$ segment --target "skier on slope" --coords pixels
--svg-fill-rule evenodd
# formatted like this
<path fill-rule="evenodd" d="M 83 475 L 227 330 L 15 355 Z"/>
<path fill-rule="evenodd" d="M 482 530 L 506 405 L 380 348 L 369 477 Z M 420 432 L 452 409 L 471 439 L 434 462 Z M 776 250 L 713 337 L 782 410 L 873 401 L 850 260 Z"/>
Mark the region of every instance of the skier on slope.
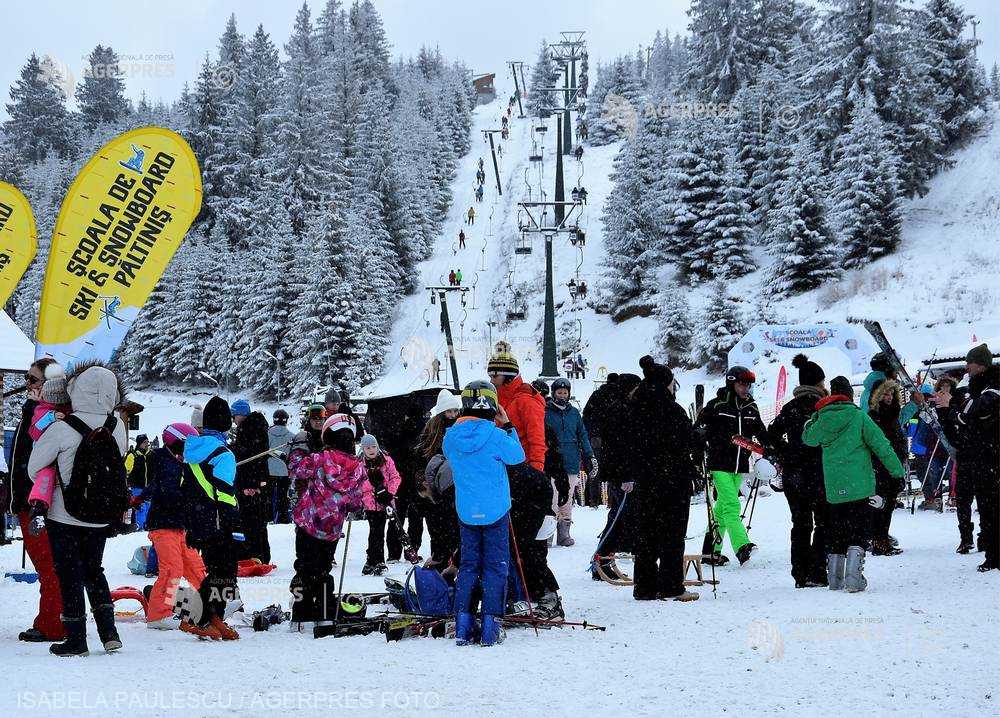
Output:
<path fill-rule="evenodd" d="M 473 225 L 475 220 L 475 212 L 474 207 L 470 206 L 467 212 L 467 225 Z"/>
<path fill-rule="evenodd" d="M 757 546 L 750 541 L 740 516 L 740 488 L 751 469 L 750 452 L 732 443 L 733 436 L 742 436 L 762 443 L 765 437 L 765 430 L 756 402 L 750 392 L 755 379 L 754 373 L 745 367 L 735 366 L 727 371 L 725 387 L 719 389 L 716 397 L 706 405 L 698 419 L 696 429 L 707 448 L 706 464 L 714 483 L 717 496 L 714 512 L 722 541 L 728 533 L 731 545 L 741 565 L 746 563 Z M 721 554 L 722 544 L 712 546 L 711 535 L 707 534 L 705 540 L 703 550 L 709 561 L 716 561 L 723 565 L 729 561 Z"/>
<path fill-rule="evenodd" d="M 634 492 L 636 528 L 633 597 L 637 600 L 666 600 L 690 601 L 698 599 L 698 594 L 684 590 L 683 559 L 695 468 L 692 458 L 696 441 L 690 418 L 676 401 L 674 376 L 671 370 L 646 355 L 640 361 L 644 379 L 629 397 L 629 458 L 633 480 L 625 483 L 622 489 L 627 493 Z"/>
<path fill-rule="evenodd" d="M 464 230 L 460 230 L 458 237 L 459 243 L 459 249 L 466 249 L 466 236 Z"/>
<path fill-rule="evenodd" d="M 455 284 L 456 274 L 454 269 L 452 269 L 449 273 L 448 277 L 449 285 L 450 286 L 455 286 Z"/>
<path fill-rule="evenodd" d="M 463 277 L 462 272 L 459 267 L 455 272 L 455 282 L 456 286 L 461 286 L 462 281 Z"/>
<path fill-rule="evenodd" d="M 805 425 L 803 432 L 803 444 L 821 447 L 826 497 L 829 504 L 827 547 L 827 579 L 830 590 L 864 591 L 869 584 L 863 574 L 865 547 L 869 539 L 871 505 L 868 499 L 876 494 L 872 457 L 876 457 L 894 478 L 901 479 L 904 474 L 903 467 L 885 436 L 871 418 L 854 404 L 852 387 L 845 377 L 839 376 L 830 381 L 831 395 L 818 402 L 816 412 Z"/>
<path fill-rule="evenodd" d="M 572 521 L 573 497 L 580 478 L 581 460 L 588 476 L 597 477 L 598 467 L 580 411 L 570 404 L 571 384 L 569 380 L 564 378 L 557 378 L 552 382 L 551 389 L 552 395 L 546 405 L 545 416 L 546 428 L 552 429 L 557 435 L 562 458 L 569 484 L 569 500 L 559 505 L 557 491 L 553 490 L 552 506 L 557 518 L 557 546 L 573 546 L 575 542 L 570 533 Z"/>
<path fill-rule="evenodd" d="M 828 505 L 825 498 L 822 465 L 822 450 L 802 443 L 802 434 L 805 424 L 815 411 L 816 403 L 828 395 L 823 369 L 801 353 L 792 359 L 792 366 L 798 369 L 799 384 L 793 391 L 793 399 L 785 404 L 767 431 L 768 444 L 782 468 L 782 487 L 791 515 L 791 572 L 797 588 L 827 586 L 826 569 L 826 546 Z"/>

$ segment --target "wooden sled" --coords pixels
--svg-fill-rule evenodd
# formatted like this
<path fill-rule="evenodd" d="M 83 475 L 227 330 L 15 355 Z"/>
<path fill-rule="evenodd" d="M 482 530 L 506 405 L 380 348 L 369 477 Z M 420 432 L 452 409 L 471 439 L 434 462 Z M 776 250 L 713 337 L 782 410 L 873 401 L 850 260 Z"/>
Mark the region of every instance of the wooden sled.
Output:
<path fill-rule="evenodd" d="M 620 569 L 617 564 L 615 555 L 601 557 L 595 556 L 593 562 L 594 569 L 600 579 L 609 584 L 619 586 L 630 586 L 634 584 L 634 580 Z"/>

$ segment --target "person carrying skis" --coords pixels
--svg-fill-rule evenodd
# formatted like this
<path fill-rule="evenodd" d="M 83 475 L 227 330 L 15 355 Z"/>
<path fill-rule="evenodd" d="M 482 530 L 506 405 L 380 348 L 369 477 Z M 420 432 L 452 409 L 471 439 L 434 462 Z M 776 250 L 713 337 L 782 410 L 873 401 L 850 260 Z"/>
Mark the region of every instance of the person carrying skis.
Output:
<path fill-rule="evenodd" d="M 968 397 L 962 406 L 956 410 L 955 421 L 963 435 L 963 445 L 967 448 L 962 457 L 975 477 L 976 502 L 979 509 L 980 527 L 985 559 L 976 570 L 983 572 L 1000 568 L 1000 494 L 1000 403 L 1000 367 L 993 364 L 993 355 L 985 343 L 971 349 L 965 359 L 969 378 Z"/>
<path fill-rule="evenodd" d="M 335 602 L 336 588 L 331 572 L 334 562 L 334 555 L 344 522 L 350 514 L 363 508 L 364 464 L 355 455 L 356 425 L 352 417 L 341 412 L 326 418 L 321 429 L 322 451 L 309 454 L 295 453 L 290 460 L 290 473 L 304 486 L 293 512 L 293 520 L 296 525 L 294 575 L 290 585 L 292 596 L 291 620 L 293 629 L 301 631 L 317 622 L 331 620 L 336 610 Z"/>
<path fill-rule="evenodd" d="M 864 591 L 868 584 L 863 574 L 865 547 L 868 542 L 871 518 L 869 500 L 875 493 L 875 479 L 872 457 L 876 457 L 894 478 L 902 479 L 904 469 L 888 440 L 869 415 L 854 404 L 852 388 L 848 379 L 841 376 L 831 380 L 831 395 L 820 400 L 813 415 L 803 428 L 803 442 L 806 446 L 821 447 L 825 493 L 829 504 L 827 544 L 827 581 L 830 590 Z"/>
<path fill-rule="evenodd" d="M 900 385 L 892 379 L 886 379 L 873 385 L 868 404 L 866 408 L 869 415 L 884 434 L 900 462 L 905 464 L 908 456 L 908 448 L 906 436 L 900 423 L 900 413 L 903 405 Z M 902 550 L 893 545 L 889 532 L 893 513 L 896 507 L 896 500 L 901 488 L 901 483 L 898 478 L 891 476 L 884 466 L 875 466 L 876 494 L 884 500 L 883 506 L 871 510 L 872 523 L 871 532 L 871 551 L 873 555 L 885 556 L 900 554 Z"/>
<path fill-rule="evenodd" d="M 529 464 L 539 471 L 544 471 L 546 447 L 545 442 L 545 400 L 531 384 L 524 382 L 519 373 L 519 365 L 507 342 L 499 342 L 487 365 L 487 373 L 496 390 L 500 404 L 516 429 Z"/>
<path fill-rule="evenodd" d="M 470 206 L 467 212 L 467 225 L 473 225 L 475 220 L 475 212 L 474 207 Z"/>
<path fill-rule="evenodd" d="M 816 403 L 828 395 L 825 383 L 825 374 L 820 366 L 811 361 L 803 354 L 797 354 L 791 362 L 798 371 L 798 385 L 793 391 L 793 399 L 785 404 L 767 430 L 767 445 L 773 453 L 774 461 L 782 467 L 782 490 L 788 503 L 791 516 L 791 574 L 797 588 L 827 586 L 826 569 L 826 546 L 828 505 L 825 498 L 821 448 L 805 445 L 802 439 L 804 425 L 814 415 Z"/>
<path fill-rule="evenodd" d="M 365 564 L 361 574 L 381 576 L 387 569 L 385 562 L 385 533 L 387 518 L 386 508 L 391 506 L 401 483 L 400 476 L 391 457 L 382 451 L 375 436 L 367 433 L 360 442 L 365 470 L 365 477 L 362 483 L 362 501 L 369 526 L 368 544 Z"/>
<path fill-rule="evenodd" d="M 484 194 L 483 189 L 483 185 L 481 184 L 475 189 L 475 197 L 477 202 L 482 202 Z"/>
<path fill-rule="evenodd" d="M 583 420 L 579 411 L 569 403 L 572 388 L 569 379 L 557 378 L 552 382 L 551 389 L 552 395 L 546 405 L 545 416 L 545 426 L 556 434 L 563 463 L 568 481 L 568 500 L 560 503 L 557 489 L 553 486 L 552 506 L 557 518 L 557 546 L 573 546 L 575 542 L 570 533 L 572 521 L 573 495 L 580 480 L 581 460 L 588 476 L 596 477 L 598 470 L 597 464 Z"/>
<path fill-rule="evenodd" d="M 237 580 L 238 544 L 244 541 L 236 495 L 236 460 L 226 441 L 226 434 L 232 428 L 233 420 L 229 404 L 219 396 L 213 396 L 205 405 L 202 415 L 203 427 L 199 436 L 188 436 L 184 443 L 183 456 L 184 464 L 181 485 L 185 494 L 186 513 L 185 522 L 187 544 L 200 550 L 207 572 L 199 591 L 202 604 L 201 620 L 196 624 L 182 622 L 181 630 L 199 637 L 215 640 L 236 640 L 240 635 L 224 621 L 226 604 L 238 597 Z"/>
<path fill-rule="evenodd" d="M 756 547 L 750 540 L 740 517 L 739 491 L 745 477 L 750 471 L 750 452 L 732 443 L 733 436 L 742 436 L 762 444 L 767 433 L 750 389 L 755 381 L 754 373 L 743 366 L 734 366 L 727 371 L 725 387 L 719 389 L 716 397 L 705 406 L 698 419 L 696 429 L 703 444 L 707 446 L 706 466 L 714 483 L 717 497 L 714 509 L 721 542 L 728 535 L 733 549 L 741 565 L 747 562 Z M 723 544 L 713 546 L 710 533 L 705 538 L 703 552 L 709 561 L 713 560 L 722 566 L 729 560 L 721 554 Z"/>
<path fill-rule="evenodd" d="M 158 574 L 148 597 L 146 615 L 146 626 L 151 629 L 170 630 L 182 627 L 172 618 L 174 596 L 182 578 L 186 579 L 197 592 L 206 577 L 206 567 L 200 555 L 187 544 L 185 533 L 185 507 L 186 499 L 182 485 L 184 461 L 183 456 L 186 440 L 199 434 L 191 425 L 173 422 L 162 431 L 163 446 L 152 451 L 148 458 L 148 481 L 137 499 L 149 501 L 149 510 L 146 520 L 146 528 L 158 561 Z"/>
<path fill-rule="evenodd" d="M 687 526 L 695 471 L 692 453 L 695 449 L 695 437 L 690 418 L 675 398 L 675 383 L 672 371 L 648 355 L 639 360 L 644 378 L 628 399 L 628 423 L 630 480 L 622 485 L 626 493 L 635 493 L 637 527 L 633 595 L 636 600 L 665 600 L 690 601 L 698 599 L 698 594 L 685 590 L 683 561 Z"/>
<path fill-rule="evenodd" d="M 482 591 L 481 645 L 490 646 L 502 641 L 504 636 L 501 621 L 505 608 L 505 591 L 509 567 L 509 533 L 510 489 L 506 467 L 524 462 L 525 456 L 514 427 L 500 403 L 494 387 L 487 381 L 472 381 L 462 392 L 462 417 L 444 434 L 443 451 L 451 466 L 456 490 L 456 507 L 460 521 L 461 559 L 455 594 L 456 626 L 456 643 L 461 646 L 475 641 L 475 622 L 472 603 L 474 590 L 478 584 Z"/>

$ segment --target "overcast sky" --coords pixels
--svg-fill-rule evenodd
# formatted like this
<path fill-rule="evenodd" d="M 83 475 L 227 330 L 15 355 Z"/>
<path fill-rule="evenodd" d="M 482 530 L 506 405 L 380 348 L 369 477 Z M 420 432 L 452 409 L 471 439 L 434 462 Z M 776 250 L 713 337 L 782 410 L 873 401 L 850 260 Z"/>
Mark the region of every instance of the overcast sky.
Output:
<path fill-rule="evenodd" d="M 214 54 L 228 15 L 235 12 L 241 32 L 249 36 L 260 22 L 280 48 L 289 35 L 300 2 L 276 0 L 102 0 L 99 11 L 88 4 L 57 0 L 18 0 L 3 7 L 5 33 L 0 48 L 0 85 L 6 103 L 8 90 L 31 52 L 50 55 L 79 80 L 87 53 L 97 44 L 111 45 L 123 59 L 129 96 L 135 100 L 143 89 L 151 99 L 175 100 L 184 82 L 193 80 L 206 50 Z M 556 41 L 561 30 L 584 30 L 593 60 L 611 57 L 649 43 L 657 29 L 668 28 L 672 33 L 686 29 L 688 0 L 420 0 L 375 0 L 395 55 L 413 56 L 422 45 L 439 46 L 447 57 L 463 59 L 475 71 L 505 73 L 507 60 L 515 59 L 533 62 L 541 37 Z M 1000 57 L 1000 0 L 960 0 L 967 10 L 979 16 L 978 36 L 984 41 L 979 50 L 987 69 Z M 325 0 L 310 1 L 315 20 Z M 6 117 L 6 109 L 0 105 L 0 116 Z"/>

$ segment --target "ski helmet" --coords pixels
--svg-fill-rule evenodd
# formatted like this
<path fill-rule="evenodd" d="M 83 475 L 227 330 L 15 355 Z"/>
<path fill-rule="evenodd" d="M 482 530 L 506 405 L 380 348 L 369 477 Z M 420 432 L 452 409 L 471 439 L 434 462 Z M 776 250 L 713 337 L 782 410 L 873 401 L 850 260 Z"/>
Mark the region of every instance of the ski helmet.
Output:
<path fill-rule="evenodd" d="M 752 384 L 756 381 L 755 374 L 748 368 L 741 366 L 734 366 L 727 371 L 726 378 L 727 384 L 739 383 Z"/>
<path fill-rule="evenodd" d="M 755 462 L 753 467 L 756 478 L 762 482 L 769 483 L 779 475 L 776 466 L 770 461 L 764 458 L 760 458 Z"/>
<path fill-rule="evenodd" d="M 571 382 L 567 379 L 563 377 L 559 377 L 552 382 L 551 386 L 551 390 L 553 394 L 557 391 L 561 389 L 565 389 L 570 392 L 572 388 Z"/>
<path fill-rule="evenodd" d="M 277 409 L 273 414 L 273 420 L 276 425 L 286 425 L 289 419 L 289 414 L 283 409 Z"/>
<path fill-rule="evenodd" d="M 169 448 L 174 446 L 177 442 L 184 442 L 189 436 L 198 436 L 198 432 L 193 426 L 183 423 L 172 423 L 164 428 L 162 435 L 164 446 Z"/>
<path fill-rule="evenodd" d="M 475 380 L 466 385 L 462 393 L 462 406 L 465 411 L 477 411 L 496 414 L 499 408 L 497 393 L 491 382 L 482 380 Z"/>
<path fill-rule="evenodd" d="M 536 389 L 542 397 L 548 397 L 550 392 L 549 386 L 543 378 L 538 378 L 531 382 L 532 387 Z"/>
<path fill-rule="evenodd" d="M 320 403 L 315 403 L 308 405 L 305 409 L 305 417 L 309 420 L 316 418 L 325 418 L 326 414 L 326 410 L 324 405 Z"/>
<path fill-rule="evenodd" d="M 344 429 L 349 429 L 353 432 L 357 429 L 354 420 L 350 415 L 341 413 L 336 413 L 327 418 L 323 426 L 322 431 L 324 435 L 328 431 L 335 432 Z"/>
<path fill-rule="evenodd" d="M 885 352 L 879 352 L 872 356 L 870 362 L 870 366 L 873 371 L 880 371 L 884 373 L 888 373 L 891 367 L 889 359 Z"/>

